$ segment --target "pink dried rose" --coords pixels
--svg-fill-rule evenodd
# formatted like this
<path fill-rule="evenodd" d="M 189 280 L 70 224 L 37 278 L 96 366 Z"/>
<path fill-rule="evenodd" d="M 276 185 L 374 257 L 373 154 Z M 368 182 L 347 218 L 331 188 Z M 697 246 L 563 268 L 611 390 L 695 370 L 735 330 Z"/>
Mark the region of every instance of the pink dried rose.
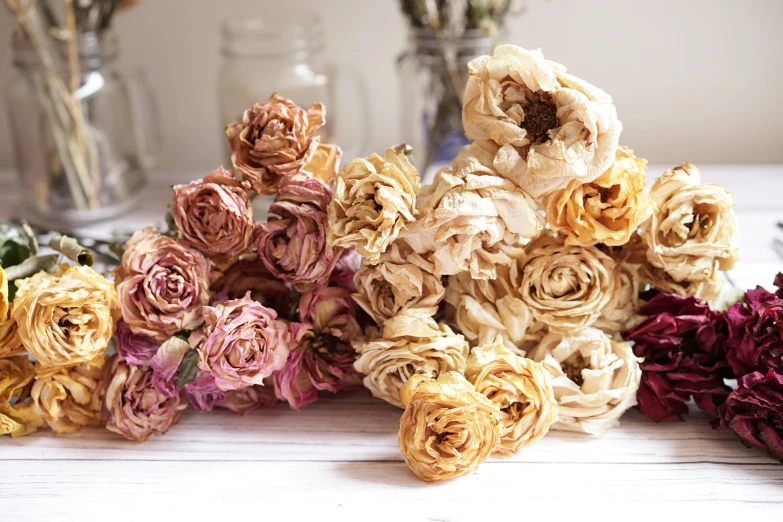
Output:
<path fill-rule="evenodd" d="M 143 441 L 155 433 L 164 434 L 179 418 L 181 412 L 188 406 L 183 394 L 170 397 L 162 396 L 151 383 L 152 371 L 149 367 L 128 365 L 115 356 L 106 362 L 107 371 L 103 378 L 102 386 L 105 391 L 102 415 L 106 422 L 106 428 L 130 440 Z"/>
<path fill-rule="evenodd" d="M 150 227 L 137 232 L 127 241 L 121 267 L 114 273 L 123 318 L 133 333 L 146 335 L 162 342 L 182 330 L 189 330 L 199 327 L 202 322 L 201 308 L 210 300 L 210 262 L 203 254 L 189 247 L 181 240 L 159 234 Z"/>
<path fill-rule="evenodd" d="M 232 172 L 220 167 L 202 179 L 174 187 L 172 204 L 174 221 L 185 242 L 198 250 L 221 266 L 227 265 L 248 249 L 252 242 L 254 226 L 253 212 L 247 192 Z"/>
<path fill-rule="evenodd" d="M 270 213 L 279 217 L 269 217 L 268 222 L 256 226 L 256 244 L 259 257 L 266 268 L 272 275 L 302 291 L 319 286 L 326 286 L 337 262 L 342 255 L 343 249 L 329 245 L 326 240 L 328 221 L 326 209 L 331 197 L 331 188 L 316 179 L 300 175 L 286 178 L 282 184 L 274 203 L 270 207 Z"/>
<path fill-rule="evenodd" d="M 204 306 L 205 325 L 203 329 L 192 333 L 189 339 L 191 346 L 198 348 L 198 367 L 203 371 L 212 374 L 219 389 L 225 391 L 231 391 L 251 385 L 262 385 L 264 379 L 276 371 L 282 369 L 289 354 L 290 337 L 287 325 L 282 321 L 278 320 L 276 312 L 252 300 L 249 294 L 241 299 L 230 300 L 216 306 Z"/>
<path fill-rule="evenodd" d="M 226 393 L 218 388 L 213 375 L 198 369 L 197 364 L 197 352 L 191 348 L 186 340 L 178 336 L 174 336 L 162 344 L 160 348 L 150 361 L 150 365 L 154 372 L 151 380 L 152 384 L 163 397 L 173 397 L 183 393 L 191 405 L 198 411 L 211 411 L 217 403 L 226 398 Z M 183 377 L 183 373 L 190 374 L 190 378 Z M 188 355 L 192 350 L 192 356 Z"/>
<path fill-rule="evenodd" d="M 344 288 L 352 292 L 356 292 L 356 287 L 354 281 L 355 274 L 360 267 L 362 262 L 362 257 L 352 248 L 344 250 L 343 254 L 338 260 L 330 277 L 329 286 L 334 286 Z"/>
<path fill-rule="evenodd" d="M 713 424 L 718 430 L 730 429 L 738 435 L 742 443 L 748 447 L 758 447 L 766 450 L 773 456 L 783 462 L 783 376 L 769 369 L 766 373 L 755 372 L 745 375 L 739 379 L 738 386 L 718 409 L 719 418 Z"/>
<path fill-rule="evenodd" d="M 272 384 L 262 386 L 255 385 L 229 392 L 226 397 L 217 403 L 218 407 L 228 409 L 241 415 L 245 415 L 254 411 L 262 407 L 274 407 L 278 401 Z"/>
<path fill-rule="evenodd" d="M 335 176 L 339 165 L 340 149 L 334 145 L 321 144 L 316 132 L 325 124 L 325 107 L 320 103 L 315 103 L 307 111 L 276 93 L 265 102 L 257 104 L 245 111 L 241 121 L 228 125 L 226 132 L 232 151 L 232 162 L 234 167 L 252 187 L 257 192 L 263 194 L 274 194 L 284 176 L 296 174 L 304 170 L 327 183 Z"/>
<path fill-rule="evenodd" d="M 158 351 L 160 344 L 153 338 L 143 334 L 137 334 L 133 333 L 128 325 L 125 321 L 121 320 L 117 324 L 115 334 L 116 349 L 119 359 L 132 365 L 148 365 L 151 359 Z"/>
<path fill-rule="evenodd" d="M 287 310 L 295 312 L 298 304 L 293 297 L 291 287 L 271 274 L 259 260 L 256 254 L 240 257 L 211 287 L 216 294 L 211 305 L 231 299 L 238 299 L 244 297 L 249 291 L 252 299 L 267 307 L 275 310 L 282 316 L 288 316 Z"/>

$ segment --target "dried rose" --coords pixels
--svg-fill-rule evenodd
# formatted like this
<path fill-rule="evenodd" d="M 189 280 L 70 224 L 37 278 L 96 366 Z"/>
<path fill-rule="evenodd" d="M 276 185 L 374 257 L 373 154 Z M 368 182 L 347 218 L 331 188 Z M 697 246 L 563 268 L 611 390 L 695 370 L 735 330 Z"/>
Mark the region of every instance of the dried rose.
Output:
<path fill-rule="evenodd" d="M 265 386 L 254 385 L 229 392 L 224 399 L 217 402 L 216 406 L 230 410 L 241 415 L 245 415 L 261 407 L 273 407 L 278 402 L 273 385 L 263 385 Z"/>
<path fill-rule="evenodd" d="M 286 178 L 280 186 L 279 193 L 268 211 L 279 217 L 270 217 L 268 222 L 257 225 L 255 239 L 259 257 L 268 271 L 282 281 L 292 284 L 300 291 L 326 285 L 337 262 L 344 251 L 327 243 L 328 218 L 326 212 L 326 208 L 331 198 L 331 191 L 328 186 L 314 178 L 299 175 Z"/>
<path fill-rule="evenodd" d="M 654 210 L 651 218 L 642 227 L 642 238 L 647 247 L 646 259 L 652 267 L 659 269 L 676 284 L 680 284 L 688 294 L 711 299 L 720 294 L 720 282 L 718 271 L 731 269 L 738 257 L 738 235 L 736 219 L 732 208 L 735 204 L 733 196 L 719 185 L 701 184 L 701 174 L 695 166 L 686 163 L 664 173 L 653 185 L 651 194 Z M 663 277 L 643 270 L 642 276 L 649 276 L 647 281 L 665 292 L 672 289 L 658 284 Z M 698 285 L 706 282 L 711 284 Z"/>
<path fill-rule="evenodd" d="M 498 45 L 493 55 L 476 58 L 468 64 L 469 77 L 463 98 L 463 123 L 468 139 L 489 141 L 498 150 L 493 164 L 499 172 L 536 198 L 563 187 L 574 178 L 585 184 L 600 176 L 611 164 L 614 159 L 622 126 L 617 119 L 616 110 L 609 95 L 584 81 L 567 74 L 564 66 L 544 59 L 540 50 L 529 51 L 513 45 Z"/>
<path fill-rule="evenodd" d="M 619 299 L 618 295 L 621 291 L 621 270 L 610 257 L 594 247 L 570 246 L 564 245 L 562 238 L 543 237 L 531 243 L 527 251 L 527 259 L 524 265 L 520 289 L 520 298 L 530 309 L 533 318 L 546 324 L 551 328 L 566 331 L 583 328 L 592 325 L 600 316 L 605 307 Z"/>
<path fill-rule="evenodd" d="M 0 359 L 21 353 L 24 349 L 21 342 L 18 332 L 18 328 L 16 322 L 13 317 L 9 317 L 6 321 L 0 324 Z"/>
<path fill-rule="evenodd" d="M 213 375 L 217 386 L 220 390 L 229 391 L 255 384 L 262 385 L 264 379 L 283 367 L 288 356 L 290 339 L 287 326 L 281 321 L 277 320 L 276 312 L 254 301 L 247 295 L 241 299 L 230 300 L 216 306 L 205 306 L 203 311 L 205 322 L 204 328 L 190 335 L 190 345 L 198 349 L 198 365 L 200 369 Z"/>
<path fill-rule="evenodd" d="M 370 263 L 378 263 L 380 256 L 396 238 L 406 225 L 414 221 L 416 213 L 416 200 L 421 184 L 418 173 L 404 154 L 388 149 L 383 157 L 375 153 L 366 159 L 358 158 L 347 163 L 339 173 L 334 185 L 334 197 L 328 208 L 329 230 L 329 243 L 337 247 L 353 248 Z"/>
<path fill-rule="evenodd" d="M 495 279 L 497 266 L 509 266 L 524 253 L 524 245 L 539 235 L 542 225 L 536 212 L 538 205 L 530 196 L 495 171 L 492 166 L 493 155 L 474 144 L 460 151 L 450 168 L 437 172 L 433 185 L 424 186 L 419 195 L 417 206 L 419 217 L 402 235 L 417 253 L 431 256 L 434 263 L 434 274 L 450 276 L 467 270 L 476 279 Z"/>
<path fill-rule="evenodd" d="M 356 287 L 354 282 L 354 278 L 362 263 L 362 257 L 352 248 L 343 251 L 342 255 L 338 260 L 330 277 L 329 285 L 347 289 L 352 292 L 356 292 Z"/>
<path fill-rule="evenodd" d="M 180 240 L 159 234 L 149 227 L 133 234 L 126 244 L 126 248 L 122 258 L 122 265 L 117 275 L 119 280 L 117 286 L 123 318 L 134 333 L 148 335 L 161 343 L 179 331 L 196 329 L 203 322 L 201 309 L 210 299 L 209 285 L 210 263 L 201 253 L 187 246 Z"/>
<path fill-rule="evenodd" d="M 357 291 L 353 298 L 375 321 L 378 325 L 382 325 L 384 321 L 401 312 L 413 310 L 423 315 L 435 315 L 445 292 L 441 279 L 433 274 L 435 266 L 425 258 L 415 253 L 403 240 L 393 243 L 388 251 L 382 255 L 378 264 L 374 265 L 365 263 L 356 273 L 355 280 Z"/>
<path fill-rule="evenodd" d="M 219 266 L 225 266 L 233 262 L 238 256 L 247 251 L 252 242 L 254 227 L 253 213 L 248 194 L 231 172 L 220 167 L 203 178 L 184 185 L 174 185 L 172 206 L 174 221 L 184 241 L 211 259 Z"/>
<path fill-rule="evenodd" d="M 637 312 L 640 306 L 639 294 L 641 289 L 641 281 L 639 277 L 637 268 L 632 265 L 625 264 L 620 260 L 616 260 L 620 271 L 619 290 L 613 294 L 613 299 L 601 310 L 601 314 L 592 326 L 612 335 L 632 327 L 643 319 Z"/>
<path fill-rule="evenodd" d="M 150 367 L 128 365 L 114 356 L 106 361 L 106 368 L 100 388 L 104 393 L 102 416 L 106 423 L 107 429 L 133 441 L 143 441 L 155 433 L 164 434 L 179 418 L 181 411 L 187 407 L 187 402 L 182 394 L 170 397 L 162 396 L 152 384 L 151 379 L 153 372 Z"/>
<path fill-rule="evenodd" d="M 547 220 L 553 231 L 564 235 L 566 245 L 594 245 L 600 243 L 611 246 L 625 245 L 637 229 L 650 215 L 652 211 L 649 196 L 649 190 L 645 185 L 645 174 L 646 160 L 635 157 L 632 150 L 626 147 L 618 147 L 615 160 L 605 172 L 591 182 L 583 183 L 574 179 L 564 188 L 548 195 L 546 209 Z"/>
<path fill-rule="evenodd" d="M 2 266 L 0 266 L 0 326 L 8 319 L 10 310 L 8 281 Z"/>
<path fill-rule="evenodd" d="M 532 359 L 541 363 L 550 375 L 555 397 L 559 407 L 558 420 L 551 428 L 556 430 L 578 431 L 601 436 L 608 429 L 618 425 L 620 416 L 635 404 L 641 373 L 638 360 L 634 355 L 630 343 L 616 342 L 598 329 L 586 328 L 579 331 L 573 331 L 570 335 L 554 332 L 547 334 L 532 354 Z"/>
<path fill-rule="evenodd" d="M 16 281 L 18 289 L 14 300 L 13 315 L 22 344 L 36 360 L 41 367 L 54 367 L 74 365 L 102 356 L 113 335 L 115 322 L 119 317 L 118 299 L 113 284 L 88 266 L 74 266 L 66 268 L 59 276 L 40 272 L 27 279 Z"/>
<path fill-rule="evenodd" d="M 321 145 L 316 132 L 325 124 L 325 109 L 321 103 L 315 103 L 306 111 L 275 92 L 266 102 L 257 104 L 245 111 L 241 121 L 228 125 L 226 132 L 232 151 L 232 164 L 251 185 L 254 190 L 261 194 L 274 194 L 284 176 L 296 174 L 306 169 L 323 181 L 327 182 L 334 177 L 338 166 L 340 151 L 335 145 Z M 315 159 L 313 167 L 306 165 Z"/>
<path fill-rule="evenodd" d="M 621 334 L 624 340 L 633 342 L 633 352 L 643 360 L 641 364 L 642 376 L 637 398 L 640 411 L 646 416 L 658 422 L 681 419 L 681 415 L 688 412 L 686 403 L 693 397 L 699 407 L 716 416 L 716 407 L 724 400 L 729 391 L 723 380 L 727 367 L 724 343 L 718 341 L 713 326 L 719 314 L 710 310 L 706 303 L 697 298 L 670 294 L 656 294 L 638 312 L 647 317 L 639 325 Z"/>
<path fill-rule="evenodd" d="M 476 390 L 459 372 L 448 372 L 435 379 L 425 375 L 415 375 L 408 380 L 401 393 L 401 399 L 405 407 L 398 433 L 400 448 L 404 455 L 406 463 L 416 476 L 425 481 L 438 481 L 451 479 L 476 470 L 479 464 L 485 460 L 500 442 L 501 430 L 497 410 L 490 401 Z"/>
<path fill-rule="evenodd" d="M 104 360 L 99 358 L 96 360 L 70 367 L 56 369 L 37 375 L 30 393 L 33 409 L 53 431 L 59 434 L 78 432 L 83 426 L 100 426 L 101 399 L 99 385 L 102 377 Z"/>
<path fill-rule="evenodd" d="M 724 404 L 719 407 L 719 417 L 713 425 L 719 429 L 730 429 L 738 435 L 742 443 L 748 447 L 758 447 L 766 450 L 777 459 L 783 461 L 783 376 L 769 369 L 766 373 L 754 372 L 740 377 L 737 388 L 730 394 Z"/>
<path fill-rule="evenodd" d="M 500 412 L 498 416 L 501 422 L 501 441 L 496 451 L 503 455 L 511 455 L 521 447 L 525 446 L 543 437 L 558 418 L 558 407 L 548 374 L 541 364 L 519 356 L 506 349 L 501 338 L 497 337 L 492 343 L 473 348 L 467 362 L 465 376 L 474 386 L 476 391 L 487 397 Z"/>
<path fill-rule="evenodd" d="M 367 341 L 354 342 L 353 346 L 358 355 L 355 365 L 356 370 L 366 375 L 363 380 L 365 387 L 371 391 L 373 395 L 399 407 L 403 406 L 400 400 L 400 390 L 407 380 L 414 375 L 424 375 L 434 378 L 448 371 L 464 372 L 469 346 L 463 336 L 455 334 L 447 325 L 436 323 L 433 318 L 407 313 L 403 313 L 386 320 L 381 330 L 372 330 Z"/>
<path fill-rule="evenodd" d="M 0 403 L 10 401 L 12 397 L 17 396 L 32 380 L 35 374 L 35 368 L 26 355 L 21 355 L 0 359 Z"/>
<path fill-rule="evenodd" d="M 242 257 L 235 263 L 214 283 L 212 287 L 216 294 L 216 298 L 212 304 L 230 299 L 238 299 L 243 297 L 249 292 L 253 300 L 277 311 L 282 315 L 287 311 L 295 311 L 297 305 L 294 301 L 290 287 L 267 270 L 263 264 L 259 262 L 257 257 L 254 253 L 252 257 L 248 256 Z"/>
<path fill-rule="evenodd" d="M 25 403 L 17 403 L 12 406 L 10 403 L 0 402 L 0 435 L 11 435 L 12 437 L 23 436 L 35 432 L 39 428 L 44 426 L 44 420 L 37 414 L 33 410 L 32 405 Z"/>
<path fill-rule="evenodd" d="M 133 333 L 128 325 L 123 320 L 117 321 L 115 336 L 117 354 L 121 360 L 133 365 L 145 365 L 149 364 L 150 360 L 157 352 L 160 345 L 155 339 L 146 335 Z"/>

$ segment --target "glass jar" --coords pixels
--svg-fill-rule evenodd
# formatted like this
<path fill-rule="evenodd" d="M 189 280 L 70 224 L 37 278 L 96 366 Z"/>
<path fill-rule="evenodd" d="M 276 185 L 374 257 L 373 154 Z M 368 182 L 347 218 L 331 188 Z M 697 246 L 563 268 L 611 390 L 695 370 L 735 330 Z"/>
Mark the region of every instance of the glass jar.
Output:
<path fill-rule="evenodd" d="M 78 61 L 77 89 L 70 94 L 65 86 L 67 99 L 76 105 L 73 113 L 81 118 L 82 127 L 75 126 L 76 116 L 65 120 L 52 101 L 57 92 L 56 82 L 51 78 L 59 76 L 66 86 L 69 77 L 64 43 L 52 46 L 52 52 L 46 55 L 46 62 L 56 74 L 48 74 L 31 42 L 17 33 L 12 40 L 13 61 L 18 75 L 7 87 L 6 97 L 17 166 L 25 201 L 23 213 L 44 224 L 75 225 L 99 221 L 117 215 L 130 208 L 145 183 L 145 173 L 153 166 L 160 142 L 157 107 L 146 77 L 140 74 L 122 75 L 117 69 L 118 46 L 116 35 L 108 32 L 80 34 L 77 47 Z M 79 137 L 82 147 L 75 147 L 67 136 Z M 85 168 L 75 169 L 80 160 Z"/>
<path fill-rule="evenodd" d="M 437 167 L 450 163 L 462 147 L 470 142 L 465 138 L 462 124 L 462 96 L 468 78 L 467 67 L 468 62 L 478 56 L 492 54 L 495 39 L 487 36 L 479 30 L 469 30 L 458 36 L 444 36 L 431 29 L 414 28 L 410 31 L 407 49 L 398 57 L 397 66 L 400 83 L 400 121 L 403 140 L 412 146 L 415 163 L 425 182 L 430 182 L 432 174 Z"/>
<path fill-rule="evenodd" d="M 267 99 L 275 92 L 306 108 L 315 102 L 323 102 L 327 110 L 326 124 L 319 132 L 323 142 L 336 143 L 342 147 L 345 159 L 359 154 L 369 137 L 368 105 L 365 84 L 356 71 L 343 65 L 338 67 L 326 61 L 325 52 L 324 32 L 319 16 L 312 14 L 288 9 L 284 12 L 270 13 L 262 18 L 227 21 L 222 26 L 222 65 L 219 72 L 218 85 L 222 132 L 227 124 L 241 119 L 244 110 Z M 221 139 L 224 144 L 224 160 L 227 166 L 231 164 L 229 146 L 224 134 Z M 353 121 L 340 116 L 353 114 Z"/>

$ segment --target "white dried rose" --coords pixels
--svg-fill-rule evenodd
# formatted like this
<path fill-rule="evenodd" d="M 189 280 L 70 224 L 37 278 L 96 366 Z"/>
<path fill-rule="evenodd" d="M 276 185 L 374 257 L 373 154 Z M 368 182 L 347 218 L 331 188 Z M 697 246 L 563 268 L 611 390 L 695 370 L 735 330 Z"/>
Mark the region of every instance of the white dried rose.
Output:
<path fill-rule="evenodd" d="M 621 270 L 611 257 L 592 246 L 563 245 L 563 238 L 543 237 L 530 244 L 520 286 L 520 297 L 529 308 L 534 319 L 544 323 L 552 329 L 566 331 L 583 328 L 593 324 L 609 304 L 619 300 L 618 293 L 622 291 Z"/>
<path fill-rule="evenodd" d="M 364 374 L 363 384 L 373 395 L 399 407 L 403 407 L 400 397 L 400 389 L 412 375 L 424 375 L 435 378 L 448 371 L 464 372 L 469 350 L 469 346 L 462 335 L 455 334 L 448 326 L 438 323 L 430 317 L 407 313 L 402 313 L 385 321 L 382 329 L 372 331 L 369 340 L 351 343 L 359 356 L 354 364 L 355 369 Z"/>
<path fill-rule="evenodd" d="M 619 333 L 632 327 L 644 318 L 636 313 L 640 306 L 639 297 L 641 282 L 638 272 L 638 267 L 616 261 L 620 269 L 619 290 L 613 294 L 614 298 L 602 309 L 601 314 L 593 326 L 611 335 Z"/>
<path fill-rule="evenodd" d="M 475 279 L 493 279 L 496 275 L 496 267 L 508 265 L 524 253 L 524 246 L 539 234 L 543 225 L 537 214 L 537 203 L 526 193 L 492 169 L 492 155 L 474 144 L 460 151 L 450 167 L 437 173 L 433 184 L 423 188 L 418 199 L 419 218 L 402 233 L 415 252 L 431 256 L 437 275 L 452 275 L 468 270 Z"/>
<path fill-rule="evenodd" d="M 735 204 L 734 197 L 720 185 L 702 184 L 699 170 L 688 162 L 667 171 L 654 183 L 650 195 L 654 206 L 653 216 L 641 227 L 641 238 L 647 247 L 646 258 L 651 267 L 640 271 L 646 281 L 664 291 L 676 291 L 711 299 L 719 296 L 721 284 L 718 271 L 731 269 L 738 258 L 738 230 L 733 208 Z"/>
<path fill-rule="evenodd" d="M 328 240 L 331 245 L 346 248 L 354 248 L 363 257 L 372 263 L 377 263 L 380 256 L 396 238 L 405 225 L 414 221 L 416 212 L 416 198 L 421 185 L 418 173 L 404 154 L 388 149 L 384 156 L 373 154 L 366 159 L 358 158 L 347 163 L 339 172 L 333 187 L 333 198 L 328 208 L 329 229 Z"/>
<path fill-rule="evenodd" d="M 630 343 L 616 342 L 606 334 L 594 328 L 588 328 L 568 334 L 553 332 L 545 336 L 532 355 L 533 360 L 541 362 L 552 378 L 552 384 L 559 409 L 558 420 L 551 429 L 582 432 L 602 436 L 608 429 L 618 425 L 620 416 L 637 403 L 636 396 L 641 377 L 640 360 L 634 356 Z"/>
<path fill-rule="evenodd" d="M 485 146 L 496 154 L 494 165 L 498 171 L 535 198 L 563 187 L 574 178 L 587 183 L 602 174 L 613 162 L 622 127 L 610 96 L 601 90 L 566 73 L 565 66 L 545 59 L 540 50 L 529 51 L 513 45 L 498 45 L 492 56 L 481 56 L 468 63 L 469 77 L 463 99 L 463 124 L 467 138 L 488 142 Z"/>

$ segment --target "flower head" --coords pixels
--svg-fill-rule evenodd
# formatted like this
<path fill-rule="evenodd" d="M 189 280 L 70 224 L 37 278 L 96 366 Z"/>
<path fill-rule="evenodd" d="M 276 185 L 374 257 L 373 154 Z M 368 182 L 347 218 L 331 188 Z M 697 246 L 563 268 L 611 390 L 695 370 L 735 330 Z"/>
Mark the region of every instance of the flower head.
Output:
<path fill-rule="evenodd" d="M 8 281 L 2 266 L 0 266 L 0 326 L 8 319 L 10 309 L 9 297 L 9 292 Z"/>
<path fill-rule="evenodd" d="M 227 265 L 247 250 L 252 242 L 254 227 L 253 213 L 248 194 L 231 172 L 221 167 L 201 179 L 185 185 L 174 186 L 172 209 L 175 223 L 184 241 L 211 259 L 217 264 L 223 266 Z"/>
<path fill-rule="evenodd" d="M 12 397 L 18 396 L 23 389 L 30 383 L 35 375 L 35 368 L 26 355 L 21 355 L 0 359 L 0 403 L 10 401 Z"/>
<path fill-rule="evenodd" d="M 256 385 L 243 388 L 228 393 L 224 399 L 218 401 L 217 406 L 223 408 L 228 409 L 241 415 L 245 415 L 262 407 L 273 407 L 278 402 L 273 385 L 266 385 L 262 386 Z"/>
<path fill-rule="evenodd" d="M 500 442 L 501 430 L 497 410 L 491 402 L 481 394 L 458 372 L 447 372 L 435 379 L 425 375 L 415 375 L 403 387 L 400 397 L 406 409 L 400 421 L 399 441 L 407 466 L 421 479 L 427 481 L 448 480 L 476 470 L 479 464 L 484 461 Z"/>
<path fill-rule="evenodd" d="M 219 301 L 242 298 L 249 292 L 253 300 L 277 311 L 282 316 L 288 316 L 287 311 L 295 311 L 297 303 L 293 299 L 291 288 L 277 277 L 271 274 L 259 260 L 256 255 L 242 257 L 223 273 L 221 277 L 214 283 L 212 287 L 216 294 L 214 300 Z"/>
<path fill-rule="evenodd" d="M 115 335 L 117 355 L 121 360 L 133 365 L 145 365 L 149 364 L 150 360 L 158 351 L 160 344 L 151 337 L 143 334 L 137 334 L 133 333 L 128 325 L 122 320 L 117 322 Z"/>
<path fill-rule="evenodd" d="M 103 354 L 113 335 L 115 322 L 119 317 L 117 294 L 112 283 L 86 265 L 67 267 L 59 276 L 40 272 L 27 279 L 16 282 L 18 287 L 14 302 L 13 315 L 22 344 L 36 360 L 41 367 L 51 367 L 68 366 L 89 361 Z"/>
<path fill-rule="evenodd" d="M 32 408 L 52 430 L 59 434 L 77 432 L 84 426 L 100 426 L 101 398 L 99 385 L 102 377 L 104 360 L 100 358 L 93 361 L 66 368 L 55 369 L 36 376 L 31 392 Z"/>

